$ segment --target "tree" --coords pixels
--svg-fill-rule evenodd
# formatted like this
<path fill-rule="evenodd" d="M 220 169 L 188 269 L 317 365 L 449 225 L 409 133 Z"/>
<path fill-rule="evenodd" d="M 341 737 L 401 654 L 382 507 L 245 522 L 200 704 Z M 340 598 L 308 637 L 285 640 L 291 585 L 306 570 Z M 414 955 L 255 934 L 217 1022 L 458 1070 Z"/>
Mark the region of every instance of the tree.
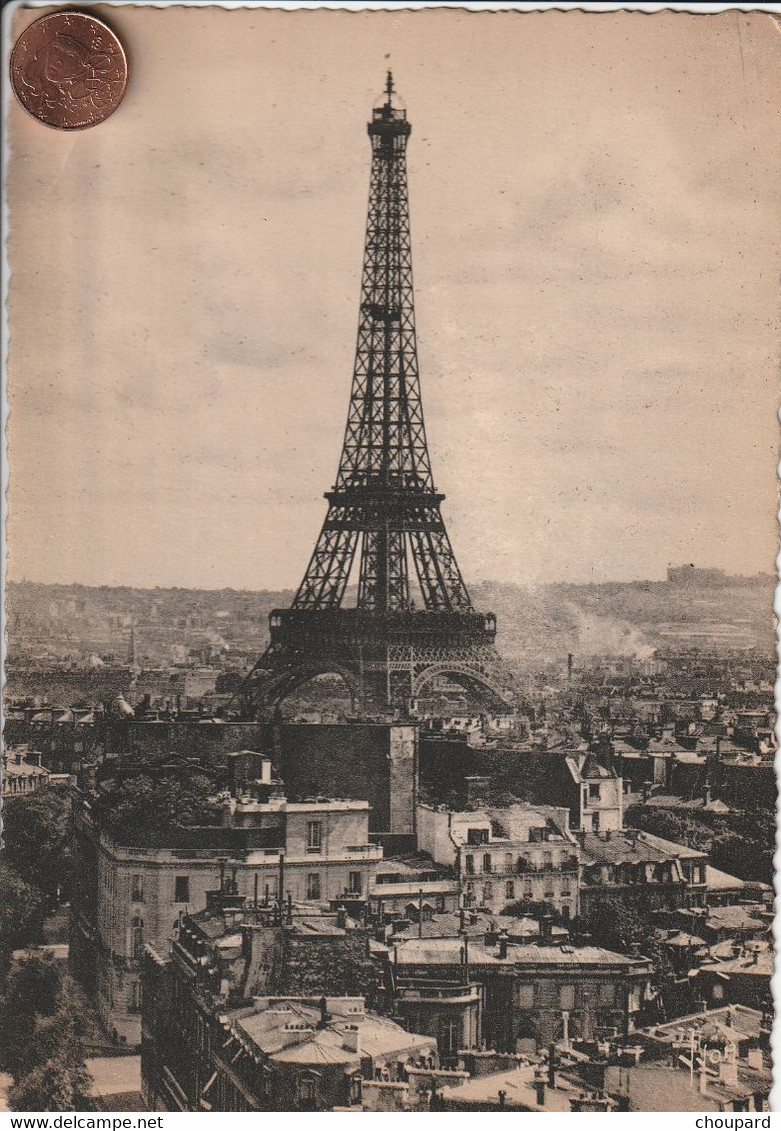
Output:
<path fill-rule="evenodd" d="M 576 935 L 588 934 L 594 944 L 621 953 L 638 953 L 651 960 L 654 967 L 653 984 L 663 992 L 675 977 L 671 960 L 665 945 L 666 936 L 656 925 L 650 916 L 637 908 L 627 906 L 621 899 L 609 898 L 593 901 L 589 914 L 573 920 L 573 930 Z"/>
<path fill-rule="evenodd" d="M 30 956 L 11 966 L 6 979 L 4 996 L 0 1001 L 0 1065 L 11 1074 L 15 1083 L 8 1093 L 12 1110 L 84 1110 L 88 1105 L 90 1080 L 83 1061 L 81 1039 L 89 1024 L 78 994 L 67 972 L 48 954 Z"/>
<path fill-rule="evenodd" d="M 91 1079 L 83 1063 L 75 1061 L 61 1053 L 36 1068 L 9 1089 L 8 1100 L 11 1111 L 47 1111 L 56 1112 L 89 1110 L 91 1105 L 89 1094 Z"/>
<path fill-rule="evenodd" d="M 145 773 L 125 780 L 104 792 L 94 803 L 96 814 L 104 820 L 108 828 L 120 835 L 124 832 L 155 831 L 204 825 L 217 825 L 220 821 L 220 806 L 214 797 L 214 783 L 202 773 L 183 779 L 177 775 L 163 775 L 154 777 Z"/>
<path fill-rule="evenodd" d="M 3 833 L 6 858 L 16 869 L 21 877 L 44 893 L 50 906 L 56 905 L 63 890 L 67 889 L 70 873 L 70 796 L 67 791 L 57 788 L 45 788 L 28 795 L 8 799 L 4 807 L 4 828 Z"/>
<path fill-rule="evenodd" d="M 773 884 L 773 856 L 775 849 L 775 808 L 758 804 L 749 811 L 735 811 L 725 814 L 710 813 L 700 810 L 693 812 L 645 806 L 633 806 L 626 811 L 625 820 L 627 825 L 708 853 L 713 866 L 745 880 L 754 880 Z"/>
<path fill-rule="evenodd" d="M 38 889 L 21 878 L 15 869 L 3 860 L 0 864 L 0 973 L 7 969 L 12 951 L 25 946 L 29 943 L 41 941 L 43 935 L 44 897 Z"/>

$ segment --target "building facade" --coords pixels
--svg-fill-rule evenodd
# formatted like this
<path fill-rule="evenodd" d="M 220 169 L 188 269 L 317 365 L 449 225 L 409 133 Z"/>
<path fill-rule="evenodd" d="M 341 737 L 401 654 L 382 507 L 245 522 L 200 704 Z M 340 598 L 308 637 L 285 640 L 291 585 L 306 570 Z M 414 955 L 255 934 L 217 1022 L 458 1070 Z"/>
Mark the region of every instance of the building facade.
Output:
<path fill-rule="evenodd" d="M 471 985 L 479 986 L 479 1043 L 484 1047 L 501 1051 L 531 1053 L 559 1041 L 603 1039 L 607 1034 L 628 1034 L 640 1021 L 649 998 L 652 964 L 646 959 L 629 957 L 594 946 L 565 946 L 512 944 L 500 937 L 493 942 L 476 942 L 462 938 L 412 939 L 393 947 L 392 962 L 393 979 L 401 996 L 398 1008 L 416 1021 L 421 1031 L 439 1035 L 449 1022 L 454 1003 L 444 991 L 459 991 L 465 999 Z M 436 986 L 444 990 L 440 1001 L 434 992 Z M 451 1053 L 440 1045 L 440 1054 L 447 1058 Z"/>
<path fill-rule="evenodd" d="M 627 831 L 581 834 L 581 869 L 580 888 L 581 914 L 588 915 L 596 903 L 615 898 L 641 910 L 674 910 L 678 908 L 704 906 L 707 894 L 707 853 L 668 841 L 649 833 L 633 830 Z"/>
<path fill-rule="evenodd" d="M 133 1046 L 140 1042 L 140 958 L 147 943 L 164 955 L 176 935 L 182 915 L 206 907 L 206 893 L 218 887 L 228 874 L 239 894 L 260 902 L 286 901 L 325 904 L 342 896 L 366 899 L 377 867 L 383 856 L 382 847 L 368 842 L 369 804 L 361 801 L 325 800 L 290 802 L 281 795 L 263 801 L 249 796 L 225 798 L 221 825 L 171 829 L 152 836 L 129 829 L 120 837 L 101 824 L 88 795 L 78 794 L 75 806 L 76 863 L 72 907 L 72 963 L 76 975 L 94 995 L 103 1024 L 121 1041 Z M 261 771 L 269 783 L 268 768 Z"/>
<path fill-rule="evenodd" d="M 50 780 L 50 771 L 42 765 L 42 756 L 40 752 L 30 750 L 25 746 L 4 750 L 2 757 L 2 770 L 0 788 L 4 799 L 26 795 L 48 785 Z"/>
<path fill-rule="evenodd" d="M 579 914 L 579 848 L 577 839 L 569 829 L 567 809 L 518 803 L 504 808 L 488 808 L 462 812 L 420 804 L 417 809 L 418 845 L 438 863 L 451 865 L 456 871 L 461 889 L 462 905 L 466 909 L 479 908 L 499 915 L 507 905 L 519 902 L 548 904 L 566 920 Z"/>

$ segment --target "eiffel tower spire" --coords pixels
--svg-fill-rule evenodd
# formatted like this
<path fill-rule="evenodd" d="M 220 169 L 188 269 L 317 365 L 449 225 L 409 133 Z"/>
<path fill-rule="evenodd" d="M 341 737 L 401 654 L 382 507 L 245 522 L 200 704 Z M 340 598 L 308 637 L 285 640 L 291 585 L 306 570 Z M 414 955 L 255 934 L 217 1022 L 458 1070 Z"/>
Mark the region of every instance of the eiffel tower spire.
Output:
<path fill-rule="evenodd" d="M 495 704 L 506 700 L 493 675 L 499 660 L 494 650 L 495 618 L 475 612 L 454 555 L 440 511 L 444 496 L 436 491 L 429 457 L 420 391 L 415 321 L 406 156 L 411 127 L 388 70 L 385 89 L 368 122 L 372 158 L 356 352 L 346 430 L 334 487 L 326 494 L 328 513 L 290 610 L 275 610 L 270 617 L 271 643 L 249 677 L 245 699 L 251 713 L 275 704 L 313 675 L 337 672 L 343 676 L 358 704 L 371 709 L 392 706 L 409 709 L 424 686 L 437 675 L 446 675 L 474 688 Z M 347 604 L 348 583 L 357 565 L 357 601 Z"/>

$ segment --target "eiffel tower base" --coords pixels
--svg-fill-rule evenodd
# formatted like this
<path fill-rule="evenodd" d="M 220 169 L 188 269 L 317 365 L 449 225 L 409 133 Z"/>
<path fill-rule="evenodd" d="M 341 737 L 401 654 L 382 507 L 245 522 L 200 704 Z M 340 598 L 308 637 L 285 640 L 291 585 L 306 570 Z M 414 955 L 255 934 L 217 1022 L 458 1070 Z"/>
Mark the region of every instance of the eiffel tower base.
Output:
<path fill-rule="evenodd" d="M 415 712 L 416 703 L 437 677 L 446 676 L 469 691 L 485 710 L 507 712 L 513 705 L 513 697 L 494 646 L 495 618 L 471 611 L 416 611 L 373 613 L 358 609 L 310 610 L 275 610 L 270 616 L 271 642 L 245 684 L 243 696 L 245 713 L 253 718 L 268 716 L 291 694 L 318 675 L 333 674 L 340 676 L 349 690 L 355 713 L 374 714 L 395 711 L 406 716 Z"/>

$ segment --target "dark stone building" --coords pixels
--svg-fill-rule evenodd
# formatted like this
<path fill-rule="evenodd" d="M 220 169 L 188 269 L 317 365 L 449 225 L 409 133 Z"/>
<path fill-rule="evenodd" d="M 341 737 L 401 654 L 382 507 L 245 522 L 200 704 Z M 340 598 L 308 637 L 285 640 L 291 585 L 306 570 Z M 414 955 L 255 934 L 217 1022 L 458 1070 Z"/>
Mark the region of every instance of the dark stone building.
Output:
<path fill-rule="evenodd" d="M 414 833 L 414 814 L 416 793 L 418 740 L 417 726 L 409 723 L 351 722 L 338 724 L 318 723 L 277 723 L 269 726 L 265 746 L 285 784 L 290 797 L 319 795 L 338 796 L 370 801 L 371 809 L 370 828 L 372 832 L 386 832 L 411 838 Z"/>

